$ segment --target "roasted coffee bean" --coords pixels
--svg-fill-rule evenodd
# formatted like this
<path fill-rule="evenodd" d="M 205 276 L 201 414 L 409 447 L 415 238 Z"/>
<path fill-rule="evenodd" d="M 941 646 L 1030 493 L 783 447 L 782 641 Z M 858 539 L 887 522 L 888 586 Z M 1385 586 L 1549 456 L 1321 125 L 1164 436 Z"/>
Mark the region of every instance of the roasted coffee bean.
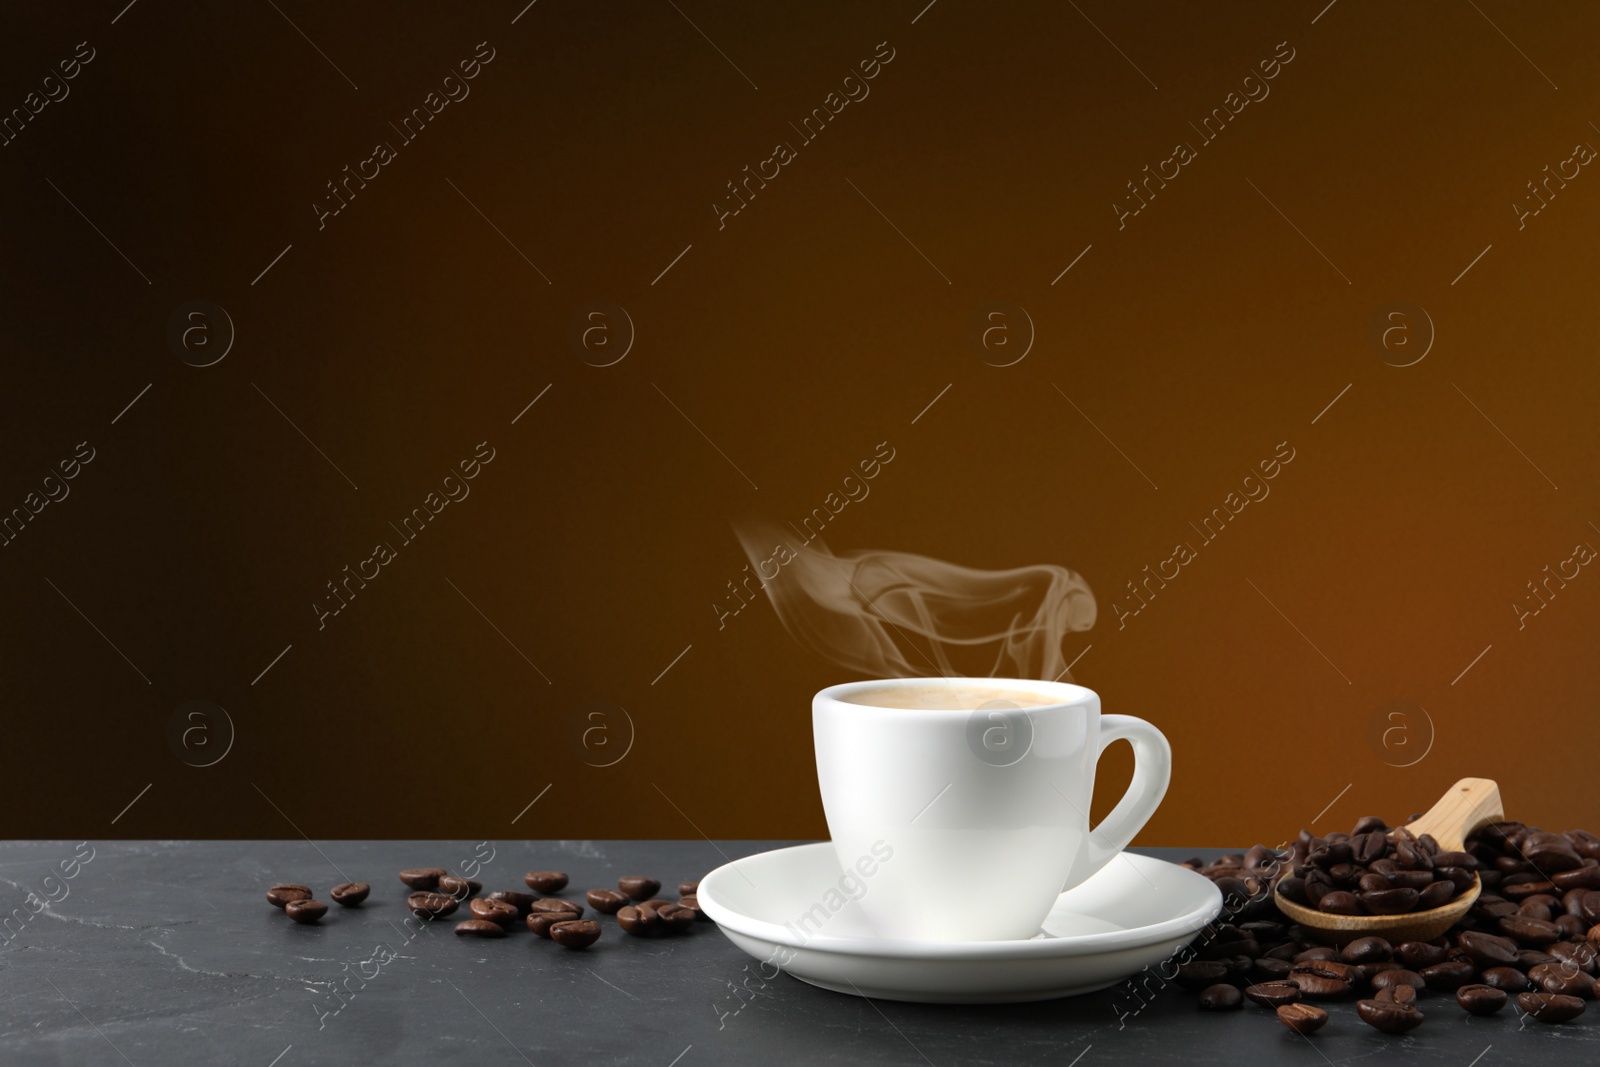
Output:
<path fill-rule="evenodd" d="M 1242 1007 L 1242 996 L 1237 986 L 1224 983 L 1210 986 L 1201 991 L 1197 999 L 1198 1006 L 1201 1010 L 1216 1011 L 1235 1010 Z"/>
<path fill-rule="evenodd" d="M 1388 876 L 1391 887 L 1399 888 L 1407 888 L 1419 891 L 1434 883 L 1434 873 L 1430 870 L 1397 870 Z"/>
<path fill-rule="evenodd" d="M 1563 834 L 1579 854 L 1587 859 L 1600 860 L 1600 836 L 1585 830 L 1569 830 Z"/>
<path fill-rule="evenodd" d="M 1570 941 L 1582 939 L 1586 934 L 1588 926 L 1583 920 L 1575 916 L 1564 914 L 1560 914 L 1553 919 L 1553 923 L 1562 931 L 1564 940 Z"/>
<path fill-rule="evenodd" d="M 1543 905 L 1555 911 L 1560 909 L 1562 890 L 1554 890 L 1554 891 L 1525 897 L 1522 901 L 1520 907 Z"/>
<path fill-rule="evenodd" d="M 1551 922 L 1554 916 L 1550 907 L 1545 901 L 1550 898 L 1541 896 L 1529 898 L 1522 902 L 1518 907 L 1516 914 L 1521 917 L 1529 918 L 1543 922 Z"/>
<path fill-rule="evenodd" d="M 1388 845 L 1382 832 L 1372 832 L 1352 835 L 1351 846 L 1354 862 L 1364 866 L 1384 856 Z"/>
<path fill-rule="evenodd" d="M 1299 987 L 1304 997 L 1311 999 L 1328 999 L 1340 997 L 1350 992 L 1355 975 L 1349 966 L 1332 961 L 1318 960 L 1295 965 L 1288 979 Z"/>
<path fill-rule="evenodd" d="M 1471 1015 L 1488 1015 L 1500 1011 L 1507 1003 L 1509 995 L 1505 990 L 1486 984 L 1468 984 L 1456 990 L 1456 1002 Z"/>
<path fill-rule="evenodd" d="M 1548 873 L 1560 872 L 1581 867 L 1583 860 L 1565 839 L 1553 834 L 1542 834 L 1522 846 L 1524 858 L 1538 871 Z"/>
<path fill-rule="evenodd" d="M 448 873 L 442 868 L 417 868 L 404 870 L 399 873 L 400 880 L 409 887 L 416 890 L 431 890 L 436 889 L 439 883 L 439 879 Z"/>
<path fill-rule="evenodd" d="M 588 904 L 601 914 L 615 914 L 623 907 L 629 904 L 629 898 L 622 893 L 611 889 L 598 888 L 587 891 L 586 898 Z"/>
<path fill-rule="evenodd" d="M 504 926 L 497 922 L 483 919 L 472 919 L 456 923 L 454 927 L 455 934 L 459 936 L 469 936 L 487 938 L 497 938 L 504 937 L 506 933 Z"/>
<path fill-rule="evenodd" d="M 458 901 L 449 895 L 430 891 L 422 891 L 410 894 L 407 899 L 407 904 L 410 911 L 417 917 L 429 920 L 448 916 L 458 909 Z"/>
<path fill-rule="evenodd" d="M 624 932 L 637 936 L 647 936 L 663 932 L 662 920 L 653 908 L 643 908 L 633 905 L 626 905 L 616 911 L 617 922 Z"/>
<path fill-rule="evenodd" d="M 1592 926 L 1600 925 L 1600 890 L 1590 890 L 1585 892 L 1579 904 L 1579 916 Z"/>
<path fill-rule="evenodd" d="M 1595 975 L 1600 969 L 1600 956 L 1593 944 L 1585 941 L 1564 940 L 1549 946 L 1548 952 L 1557 959 L 1572 966 L 1589 975 Z"/>
<path fill-rule="evenodd" d="M 1532 987 L 1524 973 L 1510 966 L 1488 968 L 1481 974 L 1482 983 L 1511 994 L 1529 991 Z"/>
<path fill-rule="evenodd" d="M 1333 947 L 1319 945 L 1308 948 L 1298 953 L 1291 959 L 1294 964 L 1317 960 L 1337 960 L 1338 952 Z"/>
<path fill-rule="evenodd" d="M 1507 938 L 1476 931 L 1465 931 L 1459 935 L 1458 943 L 1474 965 L 1481 969 L 1513 965 L 1517 961 L 1518 949 L 1516 943 Z"/>
<path fill-rule="evenodd" d="M 1515 882 L 1508 879 L 1502 881 L 1500 888 L 1501 895 L 1514 902 L 1520 903 L 1529 897 L 1548 894 L 1555 888 L 1549 881 Z"/>
<path fill-rule="evenodd" d="M 1322 1009 L 1312 1005 L 1297 1002 L 1278 1006 L 1275 1011 L 1278 1019 L 1288 1028 L 1298 1034 L 1309 1035 L 1321 1029 L 1328 1021 L 1328 1013 Z"/>
<path fill-rule="evenodd" d="M 1419 990 L 1425 988 L 1426 983 L 1422 976 L 1408 969 L 1397 968 L 1383 971 L 1373 976 L 1370 981 L 1371 986 L 1376 990 L 1404 987 Z"/>
<path fill-rule="evenodd" d="M 1373 999 L 1404 1004 L 1414 1004 L 1418 998 L 1418 990 L 1410 985 L 1399 985 L 1378 990 Z"/>
<path fill-rule="evenodd" d="M 517 891 L 497 890 L 487 894 L 486 899 L 505 903 L 515 908 L 519 915 L 527 915 L 536 899 L 532 894 Z"/>
<path fill-rule="evenodd" d="M 1361 1000 L 1356 1003 L 1357 1015 L 1367 1024 L 1384 1033 L 1396 1034 L 1406 1033 L 1422 1023 L 1423 1015 L 1414 1005 L 1393 1000 Z"/>
<path fill-rule="evenodd" d="M 1317 909 L 1330 914 L 1351 915 L 1362 914 L 1362 906 L 1355 894 L 1342 890 L 1333 890 L 1323 894 L 1317 902 Z M 1394 890 L 1384 892 L 1399 892 Z"/>
<path fill-rule="evenodd" d="M 1356 911 L 1346 911 L 1341 914 L 1360 914 L 1385 915 L 1400 914 L 1414 910 L 1417 905 L 1420 895 L 1415 888 L 1399 887 L 1372 892 L 1364 892 L 1359 895 Z"/>
<path fill-rule="evenodd" d="M 1448 949 L 1426 942 L 1411 941 L 1400 944 L 1396 949 L 1396 957 L 1410 969 L 1416 970 L 1445 961 Z"/>
<path fill-rule="evenodd" d="M 1456 896 L 1457 888 L 1449 881 L 1435 881 L 1419 893 L 1416 904 L 1416 910 L 1425 910 L 1440 907 L 1446 904 Z"/>
<path fill-rule="evenodd" d="M 1393 956 L 1393 948 L 1387 940 L 1378 936 L 1366 936 L 1357 938 L 1344 945 L 1339 954 L 1339 960 L 1349 964 L 1359 964 L 1390 960 Z"/>
<path fill-rule="evenodd" d="M 1579 888 L 1566 890 L 1561 897 L 1561 910 L 1566 914 L 1573 917 L 1581 918 L 1583 914 L 1582 906 L 1583 898 L 1589 890 Z"/>
<path fill-rule="evenodd" d="M 1478 866 L 1478 862 L 1470 853 L 1461 851 L 1447 851 L 1438 853 L 1434 858 L 1437 868 L 1460 868 L 1472 873 Z"/>
<path fill-rule="evenodd" d="M 1553 962 L 1536 965 L 1528 970 L 1527 976 L 1534 988 L 1547 993 L 1579 997 L 1586 1000 L 1594 998 L 1594 979 L 1567 963 Z"/>
<path fill-rule="evenodd" d="M 1526 971 L 1539 964 L 1557 962 L 1556 957 L 1541 949 L 1523 949 L 1519 951 L 1516 966 Z"/>
<path fill-rule="evenodd" d="M 530 913 L 543 911 L 552 912 L 570 911 L 581 917 L 585 908 L 567 899 L 550 897 L 536 900 L 530 905 Z"/>
<path fill-rule="evenodd" d="M 1374 892 L 1386 890 L 1392 886 L 1387 876 L 1377 873 L 1370 872 L 1360 876 L 1356 885 L 1358 895 L 1363 892 Z"/>
<path fill-rule="evenodd" d="M 683 897 L 678 901 L 679 905 L 690 910 L 694 915 L 697 920 L 706 920 L 709 918 L 700 906 L 696 895 L 691 894 Z"/>
<path fill-rule="evenodd" d="M 551 894 L 559 892 L 567 886 L 569 881 L 567 874 L 563 872 L 547 871 L 527 872 L 523 878 L 528 887 L 540 893 Z"/>
<path fill-rule="evenodd" d="M 576 911 L 542 911 L 536 910 L 530 912 L 525 920 L 528 928 L 537 935 L 547 939 L 551 937 L 550 930 L 555 924 L 576 921 L 580 918 Z"/>
<path fill-rule="evenodd" d="M 1559 872 L 1553 873 L 1549 879 L 1554 886 L 1564 891 L 1576 888 L 1591 889 L 1600 889 L 1600 863 Z"/>
<path fill-rule="evenodd" d="M 482 883 L 476 880 L 446 874 L 438 880 L 438 891 L 453 896 L 459 901 L 474 897 L 482 890 Z"/>
<path fill-rule="evenodd" d="M 656 909 L 656 913 L 668 929 L 681 931 L 693 926 L 696 921 L 695 913 L 689 909 L 673 903 L 667 903 Z"/>
<path fill-rule="evenodd" d="M 1470 963 L 1459 960 L 1448 960 L 1424 968 L 1419 972 L 1429 988 L 1444 991 L 1453 991 L 1473 981 L 1476 976 L 1476 970 Z"/>
<path fill-rule="evenodd" d="M 283 909 L 290 902 L 298 900 L 306 900 L 312 898 L 312 892 L 309 887 L 297 884 L 285 883 L 272 886 L 267 892 L 266 897 L 269 903 L 278 908 Z"/>
<path fill-rule="evenodd" d="M 335 903 L 348 907 L 354 907 L 366 900 L 370 892 L 370 886 L 365 883 L 343 883 L 332 888 L 329 895 Z"/>
<path fill-rule="evenodd" d="M 550 939 L 567 948 L 576 949 L 586 948 L 596 942 L 601 937 L 601 926 L 593 920 L 572 920 L 555 923 L 549 930 Z"/>
<path fill-rule="evenodd" d="M 1554 994 L 1529 992 L 1518 995 L 1517 1000 L 1523 1011 L 1537 1020 L 1546 1023 L 1562 1023 L 1578 1017 L 1585 1011 L 1585 1002 L 1578 997 Z"/>
<path fill-rule="evenodd" d="M 294 922 L 302 924 L 315 924 L 328 912 L 328 906 L 321 902 L 311 899 L 290 900 L 284 907 L 286 913 Z"/>
<path fill-rule="evenodd" d="M 1286 960 L 1268 957 L 1261 957 L 1253 962 L 1250 973 L 1250 977 L 1261 983 L 1284 980 L 1289 976 L 1292 965 Z"/>
<path fill-rule="evenodd" d="M 1310 902 L 1307 896 L 1305 883 L 1303 878 L 1294 876 L 1286 876 L 1278 881 L 1275 889 L 1291 902 L 1309 906 Z"/>
<path fill-rule="evenodd" d="M 1497 920 L 1498 927 L 1506 935 L 1524 946 L 1533 947 L 1542 947 L 1561 940 L 1561 932 L 1559 928 L 1550 923 L 1513 915 L 1503 917 Z"/>
<path fill-rule="evenodd" d="M 1252 985 L 1245 988 L 1242 994 L 1253 1002 L 1267 1008 L 1275 1008 L 1281 1005 L 1297 1002 L 1301 998 L 1302 992 L 1298 985 L 1291 981 L 1270 981 Z"/>
<path fill-rule="evenodd" d="M 1486 900 L 1480 897 L 1479 902 L 1472 907 L 1472 914 L 1476 917 L 1489 921 L 1517 913 L 1518 906 L 1501 898 Z"/>
<path fill-rule="evenodd" d="M 677 886 L 680 896 L 696 896 L 700 882 L 699 881 L 683 882 Z M 1600 889 L 1600 886 L 1595 887 Z"/>
<path fill-rule="evenodd" d="M 507 926 L 518 917 L 518 910 L 512 905 L 503 901 L 480 898 L 473 898 L 469 904 L 469 910 L 476 919 L 494 922 L 502 926 Z"/>
<path fill-rule="evenodd" d="M 621 891 L 634 900 L 644 900 L 652 897 L 662 888 L 659 880 L 641 876 L 625 876 L 618 879 L 618 886 Z"/>

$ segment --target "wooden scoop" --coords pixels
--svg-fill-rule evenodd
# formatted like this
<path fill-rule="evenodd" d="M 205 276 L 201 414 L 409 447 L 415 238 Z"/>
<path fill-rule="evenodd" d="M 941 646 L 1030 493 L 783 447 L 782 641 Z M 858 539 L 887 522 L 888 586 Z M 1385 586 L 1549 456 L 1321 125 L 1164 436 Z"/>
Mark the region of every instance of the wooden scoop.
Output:
<path fill-rule="evenodd" d="M 1481 882 L 1475 874 L 1473 884 L 1446 904 L 1436 908 L 1394 915 L 1337 915 L 1292 902 L 1275 889 L 1274 898 L 1279 911 L 1323 941 L 1341 945 L 1359 937 L 1377 935 L 1397 944 L 1407 941 L 1429 941 L 1441 935 L 1463 917 L 1481 894 Z M 1503 806 L 1497 784 L 1489 779 L 1467 778 L 1458 781 L 1429 811 L 1405 827 L 1416 835 L 1431 834 L 1443 851 L 1465 851 L 1465 839 L 1487 824 L 1504 820 Z"/>

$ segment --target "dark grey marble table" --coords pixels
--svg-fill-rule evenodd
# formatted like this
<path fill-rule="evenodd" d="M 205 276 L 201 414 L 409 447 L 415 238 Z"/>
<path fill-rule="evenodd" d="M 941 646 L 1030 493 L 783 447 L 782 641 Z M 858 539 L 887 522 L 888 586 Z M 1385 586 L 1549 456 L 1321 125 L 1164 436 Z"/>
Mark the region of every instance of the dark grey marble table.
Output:
<path fill-rule="evenodd" d="M 1600 1008 L 1565 1026 L 1520 1025 L 1514 1013 L 1476 1020 L 1437 996 L 1424 1002 L 1428 1023 L 1405 1038 L 1386 1037 L 1362 1025 L 1347 1004 L 1313 1041 L 1291 1034 L 1260 1008 L 1218 1016 L 1199 1013 L 1190 995 L 1169 988 L 1141 1011 L 1125 989 L 1028 1005 L 960 1007 L 870 1001 L 819 990 L 782 975 L 770 979 L 707 922 L 680 938 L 648 941 L 621 936 L 609 918 L 603 940 L 585 952 L 567 951 L 522 931 L 498 942 L 456 938 L 447 923 L 415 935 L 407 926 L 398 869 L 411 866 L 461 867 L 477 854 L 487 888 L 520 888 L 523 871 L 554 868 L 571 872 L 574 890 L 612 884 L 618 875 L 642 872 L 675 886 L 733 858 L 786 843 L 709 841 L 395 842 L 246 842 L 15 842 L 0 843 L 0 1028 L 0 1063 L 7 1065 L 235 1064 L 262 1067 L 365 1063 L 444 1065 L 607 1063 L 686 1067 L 715 1063 L 1065 1064 L 1420 1063 L 1457 1067 L 1600 1062 Z M 263 901 L 264 888 L 276 881 L 301 881 L 324 893 L 344 878 L 373 883 L 373 898 L 360 910 L 335 909 L 320 927 L 298 927 Z M 1169 859 L 1221 850 L 1148 850 Z"/>

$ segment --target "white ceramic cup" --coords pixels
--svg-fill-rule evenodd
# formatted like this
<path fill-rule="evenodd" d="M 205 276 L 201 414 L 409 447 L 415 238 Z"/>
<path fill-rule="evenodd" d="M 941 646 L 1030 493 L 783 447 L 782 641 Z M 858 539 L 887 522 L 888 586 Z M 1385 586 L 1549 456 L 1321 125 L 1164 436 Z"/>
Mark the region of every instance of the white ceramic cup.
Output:
<path fill-rule="evenodd" d="M 1101 715 L 1097 693 L 1072 684 L 1031 680 L 982 678 L 910 678 L 847 683 L 824 689 L 813 698 L 813 728 L 820 792 L 841 869 L 862 872 L 859 904 L 881 937 L 919 940 L 1014 940 L 1034 937 L 1058 896 L 1090 877 L 1123 850 L 1155 811 L 1168 788 L 1171 766 L 1170 746 L 1157 728 L 1131 715 Z M 1119 738 L 1132 742 L 1136 763 L 1128 791 L 1097 827 L 1090 829 L 1089 814 L 1096 764 L 1106 746 Z M 942 687 L 968 691 L 968 702 L 958 710 L 882 707 L 850 702 L 869 690 Z M 1037 707 L 993 699 L 971 711 L 970 691 L 1020 691 L 1051 702 Z"/>

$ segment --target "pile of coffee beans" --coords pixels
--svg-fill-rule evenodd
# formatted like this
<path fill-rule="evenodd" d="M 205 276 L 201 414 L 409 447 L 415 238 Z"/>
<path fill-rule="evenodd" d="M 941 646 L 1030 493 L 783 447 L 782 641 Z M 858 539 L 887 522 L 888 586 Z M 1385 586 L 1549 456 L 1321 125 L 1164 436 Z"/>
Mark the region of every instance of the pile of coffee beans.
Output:
<path fill-rule="evenodd" d="M 1403 827 L 1390 832 L 1375 818 L 1358 825 L 1349 836 L 1335 835 L 1312 848 L 1292 872 L 1278 881 L 1277 890 L 1290 901 L 1336 915 L 1392 915 L 1441 907 L 1474 885 L 1477 862 L 1469 853 L 1442 852 L 1430 836 L 1419 838 Z"/>
<path fill-rule="evenodd" d="M 1511 821 L 1490 824 L 1468 841 L 1464 852 L 1443 851 L 1431 837 L 1388 827 L 1375 817 L 1365 817 L 1349 832 L 1316 836 L 1305 830 L 1284 850 L 1261 847 L 1206 863 L 1196 858 L 1184 864 L 1211 879 L 1224 894 L 1224 913 L 1178 956 L 1177 983 L 1198 993 L 1198 1007 L 1212 1012 L 1241 1009 L 1247 1001 L 1271 1010 L 1290 1031 L 1309 1036 L 1329 1023 L 1325 1004 L 1354 1000 L 1357 1019 L 1386 1034 L 1404 1034 L 1420 1025 L 1436 998 L 1469 1015 L 1492 1015 L 1513 1002 L 1520 1013 L 1542 1023 L 1563 1023 L 1579 1017 L 1600 990 L 1600 837 L 1580 829 L 1554 834 Z M 1444 905 L 1475 884 L 1482 889 L 1460 921 L 1434 940 L 1393 942 L 1381 936 L 1358 936 L 1333 946 L 1316 940 L 1327 932 L 1298 926 L 1274 905 L 1274 887 L 1293 902 L 1336 915 L 1399 915 Z"/>
<path fill-rule="evenodd" d="M 443 868 L 432 867 L 401 870 L 398 878 L 411 890 L 406 900 L 407 909 L 417 918 L 432 921 L 452 916 L 465 904 L 470 915 L 453 926 L 457 936 L 496 939 L 505 937 L 519 922 L 541 937 L 571 949 L 587 948 L 601 938 L 602 928 L 596 920 L 583 918 L 585 907 L 554 895 L 570 884 L 567 873 L 554 871 L 528 872 L 523 879 L 532 892 L 499 889 L 482 896 L 482 882 L 453 875 Z M 634 936 L 656 936 L 684 931 L 706 917 L 695 896 L 699 882 L 680 883 L 677 903 L 656 897 L 662 886 L 659 880 L 642 876 L 624 876 L 618 880 L 617 889 L 601 888 L 588 890 L 584 899 L 598 914 L 615 915 L 619 928 Z M 300 924 L 315 924 L 328 913 L 327 905 L 313 899 L 312 889 L 302 884 L 280 883 L 269 888 L 266 900 Z M 346 883 L 332 887 L 328 895 L 339 905 L 356 908 L 370 896 L 370 886 L 365 883 Z"/>

